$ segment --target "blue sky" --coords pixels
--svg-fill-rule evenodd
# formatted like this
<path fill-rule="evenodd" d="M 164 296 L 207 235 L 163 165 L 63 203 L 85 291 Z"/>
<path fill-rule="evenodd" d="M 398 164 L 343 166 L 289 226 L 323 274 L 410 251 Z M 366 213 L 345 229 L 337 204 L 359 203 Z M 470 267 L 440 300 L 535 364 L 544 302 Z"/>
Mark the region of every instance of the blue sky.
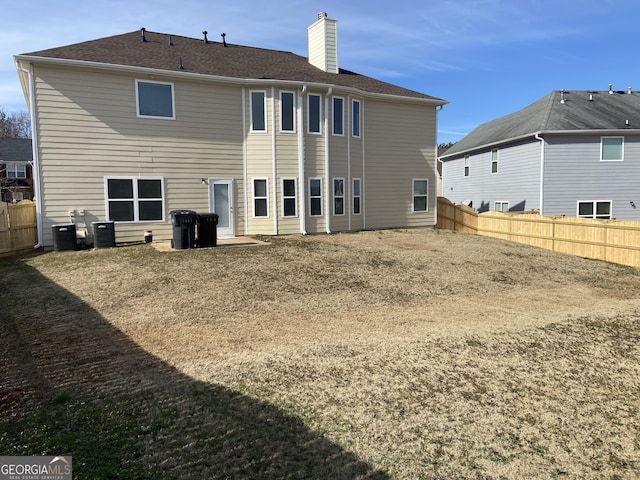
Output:
<path fill-rule="evenodd" d="M 339 61 L 341 67 L 450 101 L 439 114 L 438 139 L 440 143 L 455 142 L 482 123 L 523 108 L 554 90 L 607 90 L 610 83 L 619 91 L 631 86 L 640 90 L 640 57 L 638 46 L 640 3 L 636 0 L 441 0 L 435 1 L 315 0 L 225 0 L 126 0 L 78 2 L 74 0 L 32 0 L 23 4 L 10 0 L 0 0 L 0 106 L 7 112 L 27 110 L 14 65 L 13 55 L 134 31 L 144 26 L 147 30 L 201 38 L 202 30 L 208 30 L 210 39 L 218 40 L 220 32 L 225 32 L 230 43 L 289 51 L 307 56 L 307 27 L 317 19 L 317 13 L 323 11 L 338 19 Z"/>

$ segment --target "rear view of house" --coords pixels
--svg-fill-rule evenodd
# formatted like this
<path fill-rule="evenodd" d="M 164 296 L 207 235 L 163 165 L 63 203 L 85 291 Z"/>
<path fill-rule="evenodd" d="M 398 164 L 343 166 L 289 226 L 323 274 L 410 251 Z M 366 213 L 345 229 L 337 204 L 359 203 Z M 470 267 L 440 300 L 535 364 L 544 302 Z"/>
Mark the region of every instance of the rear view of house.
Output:
<path fill-rule="evenodd" d="M 142 30 L 14 57 L 33 119 L 36 184 L 43 245 L 51 245 L 51 224 L 74 222 L 80 230 L 95 221 L 114 221 L 118 242 L 141 240 L 144 229 L 153 229 L 155 239 L 171 239 L 170 211 L 183 209 L 219 214 L 218 235 L 318 233 L 393 227 L 431 226 L 435 224 L 436 174 L 436 114 L 446 101 L 338 68 L 337 21 L 322 13 L 309 29 L 309 59 L 287 52 L 235 45 L 224 36 L 213 42 L 204 31 L 200 39 Z"/>

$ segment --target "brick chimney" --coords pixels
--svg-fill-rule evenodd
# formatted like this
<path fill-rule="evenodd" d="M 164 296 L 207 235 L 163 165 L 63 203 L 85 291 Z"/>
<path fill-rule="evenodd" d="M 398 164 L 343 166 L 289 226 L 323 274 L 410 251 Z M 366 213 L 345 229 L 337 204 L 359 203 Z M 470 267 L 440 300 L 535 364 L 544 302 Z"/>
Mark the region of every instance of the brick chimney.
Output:
<path fill-rule="evenodd" d="M 308 28 L 309 58 L 309 63 L 318 68 L 329 73 L 338 73 L 337 31 L 337 20 L 329 18 L 325 12 L 318 13 L 318 20 Z"/>

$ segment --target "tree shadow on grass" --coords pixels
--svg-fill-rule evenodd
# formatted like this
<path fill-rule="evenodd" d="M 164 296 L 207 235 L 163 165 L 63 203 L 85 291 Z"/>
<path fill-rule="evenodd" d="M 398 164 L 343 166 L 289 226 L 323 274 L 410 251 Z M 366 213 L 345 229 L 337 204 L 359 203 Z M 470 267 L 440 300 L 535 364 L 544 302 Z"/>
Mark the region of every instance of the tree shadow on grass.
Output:
<path fill-rule="evenodd" d="M 387 475 L 306 427 L 302 421 L 276 407 L 223 387 L 194 380 L 142 349 L 85 303 L 21 261 L 0 262 L 0 275 L 5 286 L 0 291 L 0 414 L 0 455 L 69 455 L 73 457 L 74 478 L 137 479 L 149 478 L 212 479 L 389 479 Z"/>

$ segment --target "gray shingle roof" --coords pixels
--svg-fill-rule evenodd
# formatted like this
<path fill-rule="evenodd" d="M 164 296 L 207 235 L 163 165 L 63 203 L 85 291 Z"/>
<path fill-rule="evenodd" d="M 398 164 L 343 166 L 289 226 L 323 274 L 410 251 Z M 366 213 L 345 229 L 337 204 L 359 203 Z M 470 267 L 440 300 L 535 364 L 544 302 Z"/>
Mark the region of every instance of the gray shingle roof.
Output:
<path fill-rule="evenodd" d="M 445 159 L 456 154 L 515 139 L 533 135 L 540 132 L 545 133 L 565 131 L 639 129 L 640 125 L 640 93 L 623 91 L 554 91 L 541 99 L 519 111 L 480 125 L 452 147 L 443 155 Z M 625 124 L 629 119 L 629 125 Z"/>
<path fill-rule="evenodd" d="M 288 52 L 235 45 L 227 43 L 225 48 L 222 43 L 171 35 L 173 45 L 169 45 L 169 34 L 145 31 L 146 42 L 141 41 L 141 31 L 127 33 L 71 45 L 23 54 L 30 57 L 43 57 L 149 68 L 169 71 L 194 73 L 243 79 L 269 79 L 299 82 L 320 83 L 355 88 L 370 93 L 391 95 L 430 100 L 443 104 L 448 103 L 438 98 L 384 82 L 343 69 L 337 74 L 326 73 L 308 63 L 307 58 Z M 179 68 L 181 60 L 184 70 Z"/>
<path fill-rule="evenodd" d="M 31 139 L 13 138 L 4 138 L 0 140 L 0 162 L 28 162 L 32 160 L 32 148 Z"/>

